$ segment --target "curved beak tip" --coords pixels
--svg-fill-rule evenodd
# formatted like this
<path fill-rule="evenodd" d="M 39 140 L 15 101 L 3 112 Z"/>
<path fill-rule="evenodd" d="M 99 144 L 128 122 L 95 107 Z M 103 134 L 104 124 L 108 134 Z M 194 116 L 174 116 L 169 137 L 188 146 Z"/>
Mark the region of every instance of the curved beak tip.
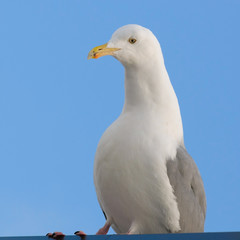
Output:
<path fill-rule="evenodd" d="M 108 55 L 112 55 L 117 51 L 121 49 L 119 48 L 107 48 L 107 43 L 102 45 L 101 45 L 94 48 L 89 52 L 87 59 L 96 59 L 102 56 Z"/>
<path fill-rule="evenodd" d="M 87 57 L 88 60 L 93 58 L 93 56 L 92 52 L 89 52 L 88 56 Z"/>
<path fill-rule="evenodd" d="M 101 56 L 103 56 L 103 55 L 105 52 L 106 46 L 107 48 L 107 43 L 102 45 L 101 45 L 93 48 L 88 54 L 87 60 L 88 58 L 88 60 L 91 59 L 95 59 Z"/>

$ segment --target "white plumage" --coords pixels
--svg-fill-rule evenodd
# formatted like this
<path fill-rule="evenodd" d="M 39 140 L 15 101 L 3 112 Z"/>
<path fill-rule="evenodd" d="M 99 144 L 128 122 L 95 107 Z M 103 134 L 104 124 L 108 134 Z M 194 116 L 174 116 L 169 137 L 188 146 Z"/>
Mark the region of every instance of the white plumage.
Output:
<path fill-rule="evenodd" d="M 125 66 L 125 103 L 121 115 L 105 132 L 99 142 L 95 158 L 94 171 L 94 181 L 99 202 L 107 218 L 106 229 L 110 226 L 118 233 L 129 233 L 134 234 L 197 231 L 203 231 L 206 208 L 205 194 L 201 178 L 195 164 L 186 151 L 184 145 L 182 124 L 178 101 L 166 71 L 160 46 L 158 41 L 151 31 L 138 25 L 126 25 L 116 31 L 108 43 L 92 50 L 89 54 L 89 58 L 95 58 L 105 55 L 112 55 Z M 193 210 L 185 217 L 188 205 L 194 203 Z M 192 189 L 192 180 L 197 177 L 197 189 Z M 176 174 L 176 171 L 185 172 L 179 167 L 188 169 L 187 176 L 183 174 Z M 177 196 L 177 192 L 187 192 L 185 197 Z M 191 219 L 191 215 L 196 215 L 196 220 Z M 168 168 L 168 162 L 175 161 Z M 182 149 L 182 153 L 178 155 L 178 149 Z M 185 181 L 188 176 L 191 180 Z"/>

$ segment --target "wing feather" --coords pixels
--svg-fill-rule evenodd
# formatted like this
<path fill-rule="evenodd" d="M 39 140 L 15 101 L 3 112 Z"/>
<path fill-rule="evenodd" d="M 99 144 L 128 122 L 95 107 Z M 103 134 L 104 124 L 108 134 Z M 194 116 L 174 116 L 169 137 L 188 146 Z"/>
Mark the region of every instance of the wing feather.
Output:
<path fill-rule="evenodd" d="M 204 232 L 204 224 L 206 213 L 206 200 L 203 182 L 198 169 L 193 159 L 188 153 L 184 147 L 179 147 L 177 151 L 176 159 L 170 160 L 167 161 L 167 171 L 169 179 L 174 191 L 177 201 L 180 214 L 180 222 L 181 232 Z"/>

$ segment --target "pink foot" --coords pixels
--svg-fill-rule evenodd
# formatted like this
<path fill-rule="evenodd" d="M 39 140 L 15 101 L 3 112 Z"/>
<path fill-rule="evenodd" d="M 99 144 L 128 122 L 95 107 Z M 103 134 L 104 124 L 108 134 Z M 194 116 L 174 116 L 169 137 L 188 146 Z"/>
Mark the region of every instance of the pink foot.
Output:
<path fill-rule="evenodd" d="M 81 238 L 87 236 L 85 235 L 87 234 L 82 231 L 76 231 L 74 234 L 81 237 Z"/>
<path fill-rule="evenodd" d="M 66 236 L 61 232 L 54 232 L 52 233 L 47 233 L 46 236 L 49 236 L 47 237 L 54 239 L 61 240 Z"/>

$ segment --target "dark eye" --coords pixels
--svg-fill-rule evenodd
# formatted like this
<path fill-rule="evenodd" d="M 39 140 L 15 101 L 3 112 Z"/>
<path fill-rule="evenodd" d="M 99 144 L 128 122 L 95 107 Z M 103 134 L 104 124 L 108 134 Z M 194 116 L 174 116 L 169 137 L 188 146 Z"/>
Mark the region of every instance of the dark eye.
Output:
<path fill-rule="evenodd" d="M 129 40 L 129 43 L 134 44 L 137 40 L 134 38 L 129 38 L 128 42 Z"/>

